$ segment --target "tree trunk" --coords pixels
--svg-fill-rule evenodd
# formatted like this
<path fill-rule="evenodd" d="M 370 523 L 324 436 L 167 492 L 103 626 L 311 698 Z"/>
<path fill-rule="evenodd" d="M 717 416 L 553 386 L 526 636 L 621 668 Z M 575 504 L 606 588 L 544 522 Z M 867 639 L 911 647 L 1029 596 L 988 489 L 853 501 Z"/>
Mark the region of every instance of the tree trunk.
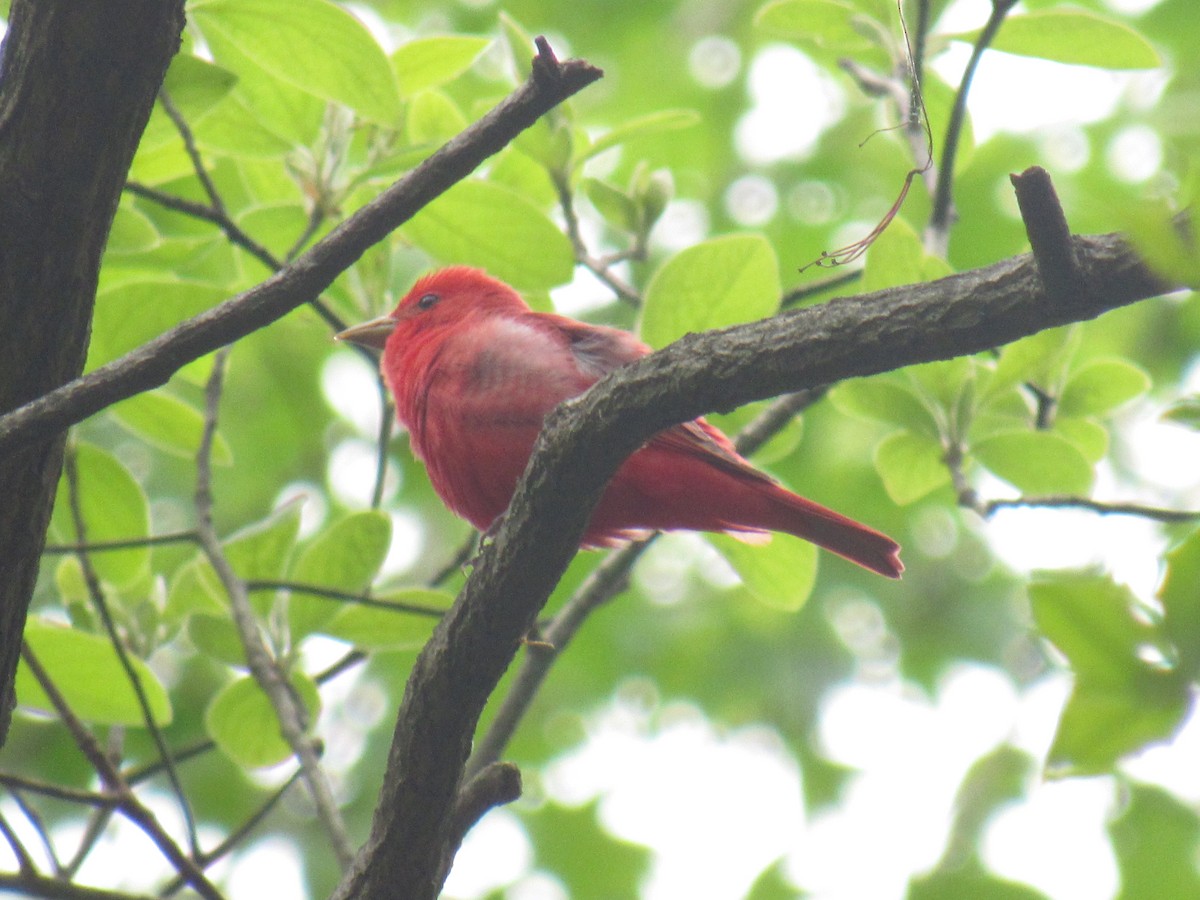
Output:
<path fill-rule="evenodd" d="M 0 70 L 0 412 L 8 411 L 78 376 L 85 359 L 100 261 L 127 171 L 169 63 L 178 48 L 184 20 L 182 0 L 13 0 Z M 14 698 L 12 689 L 26 614 L 36 578 L 62 459 L 63 435 L 0 459 L 0 744 L 7 735 Z"/>

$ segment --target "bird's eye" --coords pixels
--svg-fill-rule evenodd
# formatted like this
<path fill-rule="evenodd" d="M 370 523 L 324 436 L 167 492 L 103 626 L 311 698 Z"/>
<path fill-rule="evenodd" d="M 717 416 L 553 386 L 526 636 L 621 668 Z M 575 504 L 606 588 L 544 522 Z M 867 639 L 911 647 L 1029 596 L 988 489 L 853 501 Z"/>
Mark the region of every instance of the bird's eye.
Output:
<path fill-rule="evenodd" d="M 429 293 L 422 296 L 417 302 L 418 309 L 427 310 L 433 307 L 440 299 L 440 295 L 433 293 Z"/>

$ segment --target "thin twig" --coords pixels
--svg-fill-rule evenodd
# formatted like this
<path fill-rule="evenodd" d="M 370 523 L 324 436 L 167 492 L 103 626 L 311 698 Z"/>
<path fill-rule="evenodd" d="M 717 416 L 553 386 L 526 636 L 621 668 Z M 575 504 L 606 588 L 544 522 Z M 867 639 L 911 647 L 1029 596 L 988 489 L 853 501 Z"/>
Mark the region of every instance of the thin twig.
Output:
<path fill-rule="evenodd" d="M 308 712 L 294 690 L 283 669 L 269 651 L 254 614 L 245 584 L 234 571 L 223 551 L 213 525 L 213 502 L 211 486 L 211 452 L 223 382 L 226 349 L 216 354 L 207 387 L 204 428 L 196 459 L 197 477 L 195 503 L 201 547 L 230 599 L 231 613 L 245 652 L 247 664 L 253 676 L 270 700 L 278 718 L 280 732 L 297 757 L 318 817 L 326 831 L 339 865 L 345 870 L 353 860 L 354 851 L 327 775 L 320 764 L 316 741 L 308 733 Z"/>
<path fill-rule="evenodd" d="M 126 190 L 167 207 L 216 224 L 231 242 L 247 251 L 271 272 L 278 272 L 285 265 L 263 245 L 252 238 L 230 216 L 222 198 L 203 163 L 193 133 L 184 116 L 174 105 L 165 90 L 160 90 L 159 99 L 181 138 L 194 171 L 209 200 L 208 207 L 142 185 L 127 183 Z M 345 324 L 318 296 L 310 299 L 310 306 L 335 332 L 344 330 Z M 309 224 L 293 249 L 299 248 L 319 226 L 321 219 L 310 217 Z M 290 252 L 287 258 L 290 262 L 294 254 Z"/>
<path fill-rule="evenodd" d="M 397 601 L 385 600 L 320 586 L 280 580 L 249 580 L 244 583 L 245 591 L 250 592 L 279 590 L 302 594 L 399 613 L 406 613 L 436 618 L 440 618 L 445 613 L 444 609 Z"/>
<path fill-rule="evenodd" d="M 459 547 L 451 559 L 440 569 L 434 575 L 429 582 L 431 586 L 436 587 L 445 583 L 456 573 L 462 570 L 474 556 L 479 542 L 479 533 L 472 531 Z"/>
<path fill-rule="evenodd" d="M 958 89 L 947 126 L 942 148 L 940 167 L 927 229 L 928 251 L 944 259 L 948 250 L 949 232 L 954 216 L 953 181 L 957 150 L 966 119 L 966 104 L 973 78 L 983 54 L 993 41 L 1009 11 L 1016 5 L 1017 0 L 992 0 L 992 11 L 974 46 Z"/>
<path fill-rule="evenodd" d="M 68 880 L 74 879 L 88 857 L 95 848 L 111 821 L 116 807 L 110 807 L 94 809 L 88 815 L 82 835 L 70 860 L 60 868 L 58 874 Z"/>
<path fill-rule="evenodd" d="M 285 259 L 288 263 L 292 262 L 299 254 L 324 223 L 326 216 L 324 205 L 318 202 L 314 204 L 311 210 L 305 227 L 286 254 Z"/>
<path fill-rule="evenodd" d="M 289 789 L 293 787 L 300 777 L 300 771 L 296 770 L 281 786 L 275 790 L 259 808 L 210 851 L 206 852 L 200 859 L 200 864 L 206 868 L 224 857 L 237 848 L 240 843 L 259 826 L 282 799 Z M 187 884 L 181 879 L 177 877 L 160 890 L 160 897 L 168 897 L 176 893 Z"/>
<path fill-rule="evenodd" d="M 56 876 L 64 877 L 64 870 L 51 837 L 50 832 L 38 810 L 26 798 L 23 791 L 13 790 L 12 795 L 14 800 L 18 805 L 22 813 L 34 829 L 50 862 L 51 870 Z M 110 801 L 104 808 L 111 810 L 114 804 Z"/>
<path fill-rule="evenodd" d="M 567 234 L 573 246 L 576 261 L 590 271 L 616 295 L 619 299 L 635 308 L 641 308 L 642 298 L 637 291 L 612 272 L 610 265 L 592 256 L 583 240 L 577 215 L 574 208 L 573 194 L 567 176 L 557 172 L 551 174 L 558 195 L 566 226 Z"/>
<path fill-rule="evenodd" d="M 194 542 L 198 540 L 195 530 L 187 530 L 143 537 L 118 540 L 80 542 L 61 544 L 47 544 L 43 549 L 43 554 L 74 554 L 126 550 L 173 543 Z"/>
<path fill-rule="evenodd" d="M 0 834 L 8 844 L 13 854 L 17 859 L 19 872 L 25 877 L 36 873 L 36 866 L 31 856 L 4 816 L 0 813 Z M 45 830 L 40 826 L 40 822 L 35 822 L 35 826 L 52 860 L 54 859 L 53 846 L 48 840 Z M 22 811 L 29 817 L 27 809 L 22 804 Z M 14 797 L 20 802 L 19 795 L 14 793 Z"/>
<path fill-rule="evenodd" d="M 14 792 L 30 792 L 60 800 L 93 806 L 112 806 L 117 801 L 109 794 L 86 790 L 8 773 L 0 773 L 0 785 Z"/>
<path fill-rule="evenodd" d="M 157 900 L 151 895 L 94 888 L 31 872 L 15 874 L 0 873 L 0 893 L 12 893 L 19 896 L 43 898 L 47 900 Z"/>
<path fill-rule="evenodd" d="M 380 418 L 377 447 L 375 479 L 372 494 L 371 509 L 379 509 L 382 504 L 388 460 L 387 450 L 394 420 L 393 408 L 389 400 L 388 387 L 381 373 L 376 377 L 380 403 Z"/>
<path fill-rule="evenodd" d="M 809 298 L 820 295 L 826 292 L 860 280 L 863 276 L 862 268 L 842 271 L 834 275 L 811 284 L 797 287 L 784 294 L 780 304 L 780 310 L 793 308 L 800 305 Z"/>
<path fill-rule="evenodd" d="M 200 895 L 208 900 L 223 900 L 222 895 L 203 873 L 164 830 L 152 811 L 143 805 L 102 750 L 96 740 L 75 714 L 29 645 L 25 643 L 22 649 L 22 658 L 81 751 L 96 772 L 105 788 L 113 793 L 123 814 L 140 827 L 174 867 Z"/>
<path fill-rule="evenodd" d="M 45 439 L 120 400 L 164 383 L 184 365 L 275 321 L 318 295 L 368 250 L 535 122 L 544 112 L 596 81 L 604 73 L 582 60 L 567 60 L 548 78 L 544 67 L 488 113 L 327 234 L 276 275 L 219 306 L 184 322 L 122 357 L 0 416 L 0 454 L 10 454 L 19 446 Z"/>
<path fill-rule="evenodd" d="M 118 631 L 99 577 L 87 551 L 76 553 L 90 597 L 126 677 L 134 692 L 145 725 L 156 747 L 183 817 L 192 856 L 199 855 L 199 845 L 194 815 L 165 740 L 151 709 L 149 700 L 139 674 L 133 665 L 127 648 Z M 64 469 L 68 492 L 69 505 L 77 540 L 81 544 L 87 544 L 87 526 L 82 511 L 78 470 L 74 448 L 70 447 L 65 456 Z"/>
<path fill-rule="evenodd" d="M 1137 516 L 1166 523 L 1179 523 L 1190 522 L 1200 519 L 1200 510 L 1174 510 L 1135 503 L 1098 501 L 1088 498 L 1065 495 L 1048 495 L 990 500 L 981 504 L 981 515 L 986 518 L 991 517 L 996 511 L 1006 508 L 1019 508 L 1082 509 L 1105 515 L 1124 515 Z"/>
<path fill-rule="evenodd" d="M 223 201 L 204 164 L 195 141 L 194 135 L 182 114 L 174 104 L 165 88 L 159 90 L 159 100 L 183 141 L 186 153 L 214 211 L 227 218 L 227 214 Z"/>
<path fill-rule="evenodd" d="M 158 775 L 162 770 L 162 762 L 156 759 L 135 766 L 131 766 L 122 773 L 127 784 L 137 785 Z M 215 742 L 210 739 L 202 739 L 175 751 L 173 755 L 177 765 L 209 752 L 215 748 Z"/>
<path fill-rule="evenodd" d="M 135 182 L 127 182 L 124 188 L 126 192 L 146 199 L 164 207 L 216 225 L 231 243 L 245 250 L 271 272 L 277 271 L 283 265 L 267 248 L 253 239 L 230 218 L 224 210 L 215 208 L 167 193 L 163 191 Z"/>

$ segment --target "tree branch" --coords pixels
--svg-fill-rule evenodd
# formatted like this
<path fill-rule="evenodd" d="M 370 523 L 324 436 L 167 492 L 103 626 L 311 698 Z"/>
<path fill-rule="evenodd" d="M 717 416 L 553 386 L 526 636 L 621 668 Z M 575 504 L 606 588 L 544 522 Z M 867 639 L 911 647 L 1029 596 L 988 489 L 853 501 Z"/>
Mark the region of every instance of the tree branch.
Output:
<path fill-rule="evenodd" d="M 183 366 L 274 321 L 318 295 L 367 250 L 498 151 L 550 109 L 601 77 L 602 71 L 581 60 L 557 61 L 543 40 L 530 78 L 505 100 L 272 277 L 232 299 L 176 327 L 117 360 L 40 397 L 0 418 L 0 457 L 33 442 L 51 438 L 65 428 L 118 401 L 163 384 Z"/>
<path fill-rule="evenodd" d="M 197 457 L 197 483 L 195 497 L 197 532 L 202 550 L 229 597 L 231 614 L 252 675 L 269 700 L 278 720 L 279 732 L 293 751 L 309 790 L 318 819 L 325 829 L 339 866 L 344 870 L 352 861 L 354 853 L 327 774 L 321 765 L 318 742 L 309 732 L 309 713 L 289 680 L 286 668 L 267 646 L 250 602 L 245 582 L 237 575 L 222 549 L 213 524 L 213 504 L 211 486 L 211 448 L 216 429 L 218 407 L 222 389 L 226 349 L 217 354 L 206 390 L 206 407 L 203 431 Z"/>
<path fill-rule="evenodd" d="M 371 837 L 336 897 L 435 897 L 441 862 L 451 831 L 450 818 L 479 715 L 577 547 L 594 503 L 619 464 L 656 431 L 709 412 L 728 410 L 749 401 L 914 364 L 983 351 L 1050 327 L 1092 318 L 1109 310 L 1163 293 L 1173 287 L 1151 272 L 1119 235 L 1076 238 L 1076 252 L 1090 289 L 1068 306 L 1056 303 L 1043 291 L 1032 255 L 1026 254 L 980 270 L 784 313 L 771 319 L 716 332 L 692 335 L 617 372 L 551 413 L 515 497 L 492 542 L 484 548 L 454 607 L 440 622 L 412 670 L 399 716 Z"/>
<path fill-rule="evenodd" d="M 524 717 L 552 666 L 591 614 L 626 588 L 630 571 L 658 535 L 651 535 L 609 554 L 589 575 L 539 635 L 539 643 L 527 644 L 525 658 L 486 732 L 477 743 L 466 765 L 466 779 L 471 779 L 498 759 Z M 825 395 L 824 387 L 796 392 L 779 398 L 743 428 L 734 442 L 738 452 L 748 457 L 797 415 Z"/>
<path fill-rule="evenodd" d="M 79 3 L 72 0 L 12 0 L 0 71 L 0 336 L 0 413 L 7 413 L 77 378 L 83 367 L 101 256 L 128 168 L 184 24 L 183 0 L 109 0 L 103 3 Z M 20 641 L 62 460 L 62 443 L 56 428 L 27 443 L 23 452 L 0 451 L 0 610 L 0 744 L 7 734 Z"/>

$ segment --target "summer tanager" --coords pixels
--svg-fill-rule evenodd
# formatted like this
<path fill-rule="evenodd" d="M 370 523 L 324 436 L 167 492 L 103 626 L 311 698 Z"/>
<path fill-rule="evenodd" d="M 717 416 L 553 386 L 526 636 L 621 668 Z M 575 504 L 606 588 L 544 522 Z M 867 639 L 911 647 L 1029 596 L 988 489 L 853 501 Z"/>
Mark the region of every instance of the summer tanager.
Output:
<path fill-rule="evenodd" d="M 514 289 L 476 269 L 452 266 L 420 278 L 392 313 L 345 330 L 336 337 L 383 350 L 381 370 L 394 396 L 398 418 L 409 431 L 414 452 L 426 464 L 432 485 L 450 509 L 484 531 L 506 510 L 547 413 L 563 400 L 582 393 L 607 373 L 648 353 L 651 349 L 626 332 L 531 310 Z M 739 455 L 727 436 L 701 418 L 662 431 L 638 450 L 616 472 L 593 513 L 581 543 L 585 546 L 611 546 L 649 531 L 678 529 L 725 532 L 748 539 L 776 530 L 799 536 L 880 574 L 898 578 L 903 569 L 897 543 L 881 533 L 786 490 Z"/>

